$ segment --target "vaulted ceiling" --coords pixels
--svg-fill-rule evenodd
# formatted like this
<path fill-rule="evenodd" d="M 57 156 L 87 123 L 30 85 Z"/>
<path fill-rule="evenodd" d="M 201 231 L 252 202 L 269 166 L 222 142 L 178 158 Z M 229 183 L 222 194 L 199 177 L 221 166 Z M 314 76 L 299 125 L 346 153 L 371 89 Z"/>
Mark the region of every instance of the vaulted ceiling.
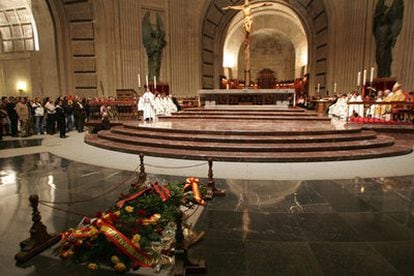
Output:
<path fill-rule="evenodd" d="M 31 0 L 1 0 L 0 5 L 0 53 L 11 53 L 38 50 L 38 39 L 35 21 L 33 15 L 31 8 Z"/>

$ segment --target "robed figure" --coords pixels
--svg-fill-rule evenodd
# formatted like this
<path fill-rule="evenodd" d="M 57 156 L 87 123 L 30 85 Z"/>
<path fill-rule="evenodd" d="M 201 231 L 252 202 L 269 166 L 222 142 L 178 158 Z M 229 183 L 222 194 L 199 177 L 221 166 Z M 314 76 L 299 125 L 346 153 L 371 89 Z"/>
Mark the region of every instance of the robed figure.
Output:
<path fill-rule="evenodd" d="M 148 89 L 140 98 L 138 102 L 138 111 L 143 111 L 143 115 L 144 121 L 151 121 L 155 120 L 155 106 L 154 95 Z"/>
<path fill-rule="evenodd" d="M 158 80 L 160 76 L 160 70 L 163 50 L 166 44 L 165 37 L 165 32 L 163 26 L 162 20 L 159 14 L 157 14 L 157 23 L 155 28 L 151 25 L 150 18 L 150 13 L 147 11 L 144 16 L 142 23 L 142 38 L 143 44 L 146 50 L 148 61 L 148 75 L 150 79 L 154 79 L 154 75 Z"/>
<path fill-rule="evenodd" d="M 376 6 L 373 25 L 373 30 L 376 42 L 376 60 L 378 67 L 378 77 L 391 77 L 392 51 L 396 43 L 397 38 L 401 31 L 403 22 L 404 4 L 403 0 L 393 0 L 391 5 L 389 6 L 385 3 L 391 1 L 379 0 Z"/>

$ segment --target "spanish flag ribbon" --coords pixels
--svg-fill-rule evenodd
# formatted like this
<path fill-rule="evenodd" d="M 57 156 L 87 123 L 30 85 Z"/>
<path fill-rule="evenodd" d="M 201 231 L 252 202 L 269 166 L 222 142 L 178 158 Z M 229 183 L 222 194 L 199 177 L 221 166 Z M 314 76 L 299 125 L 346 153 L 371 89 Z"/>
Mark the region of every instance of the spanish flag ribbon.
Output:
<path fill-rule="evenodd" d="M 147 191 L 150 188 L 144 188 L 136 193 L 131 195 L 124 199 L 118 201 L 116 204 L 118 208 L 122 208 L 124 205 L 126 203 L 137 198 Z"/>
<path fill-rule="evenodd" d="M 157 194 L 159 195 L 163 202 L 167 200 L 171 197 L 169 189 L 167 188 L 163 185 L 158 185 L 158 183 L 154 183 L 153 186 L 154 189 Z"/>
<path fill-rule="evenodd" d="M 135 245 L 123 234 L 114 227 L 114 226 L 107 224 L 101 220 L 98 220 L 97 226 L 99 227 L 101 233 L 103 233 L 107 238 L 109 240 L 120 250 L 126 255 L 134 261 L 132 268 L 136 268 L 140 266 L 143 267 L 152 267 L 156 264 L 156 260 L 155 260 L 143 252 Z"/>
<path fill-rule="evenodd" d="M 205 206 L 206 204 L 204 200 L 202 198 L 199 185 L 199 180 L 198 178 L 190 177 L 188 179 L 187 177 L 184 187 L 184 191 L 191 187 L 193 193 L 193 197 L 196 202 L 201 205 Z"/>

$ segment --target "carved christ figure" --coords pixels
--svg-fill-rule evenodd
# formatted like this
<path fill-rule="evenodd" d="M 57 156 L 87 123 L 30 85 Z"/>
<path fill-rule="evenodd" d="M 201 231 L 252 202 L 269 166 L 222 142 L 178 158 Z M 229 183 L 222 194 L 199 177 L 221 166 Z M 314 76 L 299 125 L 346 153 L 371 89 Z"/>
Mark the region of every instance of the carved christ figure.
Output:
<path fill-rule="evenodd" d="M 251 73 L 250 68 L 250 44 L 249 37 L 253 20 L 252 21 L 251 11 L 254 9 L 265 6 L 272 6 L 272 3 L 250 3 L 249 0 L 245 0 L 245 2 L 243 5 L 229 6 L 223 8 L 223 10 L 239 10 L 243 11 L 244 17 L 244 25 L 245 35 L 243 43 L 244 47 L 245 72 L 245 85 L 250 86 Z"/>
<path fill-rule="evenodd" d="M 244 28 L 246 33 L 250 33 L 251 31 L 252 19 L 251 15 L 251 11 L 256 8 L 264 6 L 272 6 L 272 3 L 250 3 L 249 0 L 245 0 L 245 2 L 243 5 L 231 6 L 224 7 L 223 10 L 242 10 L 244 14 Z"/>

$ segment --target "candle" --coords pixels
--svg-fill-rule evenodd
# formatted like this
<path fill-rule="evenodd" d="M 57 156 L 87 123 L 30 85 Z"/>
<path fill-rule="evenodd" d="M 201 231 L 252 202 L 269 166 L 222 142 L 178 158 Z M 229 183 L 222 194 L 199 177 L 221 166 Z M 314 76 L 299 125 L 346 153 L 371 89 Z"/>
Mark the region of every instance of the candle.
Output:
<path fill-rule="evenodd" d="M 370 77 L 370 83 L 374 82 L 373 81 L 374 73 L 374 67 L 371 68 Z"/>
<path fill-rule="evenodd" d="M 363 79 L 362 86 L 365 86 L 366 82 L 366 79 L 367 71 L 368 70 L 364 69 L 363 74 Z"/>
<path fill-rule="evenodd" d="M 336 93 L 337 89 L 337 84 L 335 81 L 333 89 L 333 93 Z"/>
<path fill-rule="evenodd" d="M 154 89 L 158 88 L 157 87 L 156 82 L 156 77 L 154 74 Z"/>
<path fill-rule="evenodd" d="M 137 75 L 138 81 L 138 88 L 141 88 L 141 81 L 140 74 Z"/>
<path fill-rule="evenodd" d="M 357 82 L 357 86 L 359 87 L 361 82 L 361 72 L 358 72 Z"/>
<path fill-rule="evenodd" d="M 321 92 L 320 91 L 320 83 L 318 83 L 317 88 L 317 93 Z"/>
<path fill-rule="evenodd" d="M 149 89 L 148 80 L 148 75 L 146 75 L 146 85 L 147 89 Z"/>

